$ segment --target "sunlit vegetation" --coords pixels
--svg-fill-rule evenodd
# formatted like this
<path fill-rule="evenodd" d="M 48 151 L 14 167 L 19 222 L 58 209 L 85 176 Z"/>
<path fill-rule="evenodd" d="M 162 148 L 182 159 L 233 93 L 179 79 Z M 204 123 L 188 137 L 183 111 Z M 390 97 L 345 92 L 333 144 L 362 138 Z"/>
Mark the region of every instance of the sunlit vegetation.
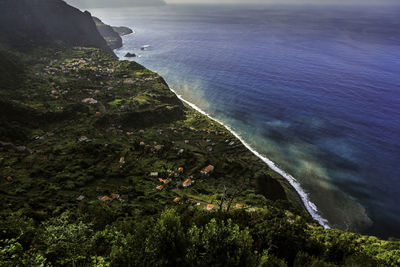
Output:
<path fill-rule="evenodd" d="M 281 176 L 274 173 L 222 126 L 182 104 L 158 75 L 133 62 L 121 61 L 96 49 L 80 47 L 70 48 L 56 46 L 18 51 L 1 48 L 2 87 L 0 91 L 0 193 L 2 197 L 0 204 L 0 266 L 274 266 L 400 266 L 400 241 L 391 241 L 334 230 L 324 230 L 306 214 L 296 193 Z"/>

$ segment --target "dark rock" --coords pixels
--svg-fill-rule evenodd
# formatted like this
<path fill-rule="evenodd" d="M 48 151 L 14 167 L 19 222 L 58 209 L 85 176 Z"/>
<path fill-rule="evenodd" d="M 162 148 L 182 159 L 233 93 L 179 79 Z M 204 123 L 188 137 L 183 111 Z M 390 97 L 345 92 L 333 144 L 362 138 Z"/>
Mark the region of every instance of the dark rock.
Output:
<path fill-rule="evenodd" d="M 129 52 L 124 56 L 127 57 L 136 57 L 136 54 L 134 53 L 129 53 Z"/>
<path fill-rule="evenodd" d="M 133 30 L 127 27 L 112 27 L 114 31 L 118 33 L 121 36 L 128 35 L 133 33 Z"/>

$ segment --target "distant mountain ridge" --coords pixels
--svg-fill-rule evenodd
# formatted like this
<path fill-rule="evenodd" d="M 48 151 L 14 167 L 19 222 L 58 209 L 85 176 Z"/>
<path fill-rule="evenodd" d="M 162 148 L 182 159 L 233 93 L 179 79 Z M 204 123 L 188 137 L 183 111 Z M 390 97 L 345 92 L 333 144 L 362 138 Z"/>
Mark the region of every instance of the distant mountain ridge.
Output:
<path fill-rule="evenodd" d="M 26 47 L 60 41 L 66 45 L 75 46 L 83 46 L 99 48 L 109 53 L 115 55 L 112 51 L 98 31 L 90 13 L 88 12 L 82 12 L 76 8 L 70 6 L 61 0 L 2 0 L 0 3 L 0 41 L 9 45 Z"/>
<path fill-rule="evenodd" d="M 166 2 L 163 0 L 64 0 L 69 4 L 75 6 L 81 9 L 93 8 L 108 7 L 125 7 L 132 6 L 130 7 L 139 6 L 155 6 L 166 5 Z"/>

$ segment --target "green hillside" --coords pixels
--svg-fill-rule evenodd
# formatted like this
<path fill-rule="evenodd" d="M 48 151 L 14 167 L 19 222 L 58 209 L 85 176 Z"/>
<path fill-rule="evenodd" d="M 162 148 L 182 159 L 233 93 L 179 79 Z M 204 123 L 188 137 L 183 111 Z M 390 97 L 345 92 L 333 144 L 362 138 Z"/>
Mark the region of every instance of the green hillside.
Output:
<path fill-rule="evenodd" d="M 274 172 L 252 153 L 223 126 L 183 104 L 170 89 L 162 77 L 134 62 L 120 61 L 106 49 L 90 44 L 76 45 L 54 36 L 41 43 L 28 46 L 16 45 L 3 41 L 0 47 L 0 197 L 0 266 L 293 266 L 400 266 L 400 241 L 386 240 L 335 230 L 325 230 L 307 214 L 298 195 L 285 179 Z M 21 43 L 30 40 L 30 35 L 19 28 Z M 100 34 L 94 29 L 94 37 Z"/>

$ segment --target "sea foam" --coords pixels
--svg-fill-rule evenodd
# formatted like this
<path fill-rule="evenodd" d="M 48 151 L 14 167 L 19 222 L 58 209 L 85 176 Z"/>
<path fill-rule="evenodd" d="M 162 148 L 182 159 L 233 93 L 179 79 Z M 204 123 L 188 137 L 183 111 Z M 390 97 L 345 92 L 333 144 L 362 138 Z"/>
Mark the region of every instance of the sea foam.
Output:
<path fill-rule="evenodd" d="M 174 92 L 177 97 L 192 108 L 211 119 L 221 124 L 226 128 L 237 138 L 243 143 L 243 145 L 270 167 L 274 171 L 284 177 L 296 191 L 300 197 L 306 209 L 313 219 L 319 222 L 320 225 L 326 229 L 330 228 L 328 220 L 322 217 L 319 212 L 317 206 L 310 200 L 307 192 L 302 188 L 297 180 L 293 176 L 281 169 L 272 161 L 266 157 L 267 156 L 262 155 L 253 148 L 237 133 L 230 127 L 219 120 L 213 117 L 204 111 L 194 104 L 186 100 L 173 89 L 171 87 L 171 91 Z"/>

